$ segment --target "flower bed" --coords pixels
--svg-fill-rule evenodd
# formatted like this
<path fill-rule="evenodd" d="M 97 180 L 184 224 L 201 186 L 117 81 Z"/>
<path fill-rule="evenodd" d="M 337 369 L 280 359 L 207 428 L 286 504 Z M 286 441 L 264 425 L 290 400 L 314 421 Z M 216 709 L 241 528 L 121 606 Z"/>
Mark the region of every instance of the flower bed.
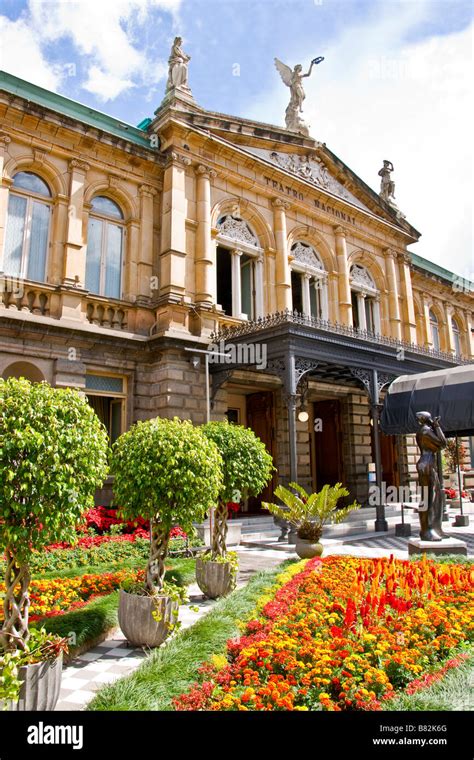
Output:
<path fill-rule="evenodd" d="M 385 558 L 377 560 L 332 556 L 297 564 L 292 571 L 282 574 L 271 595 L 261 599 L 256 617 L 245 625 L 241 639 L 227 642 L 227 658 L 202 665 L 201 682 L 173 702 L 176 710 L 380 710 L 384 701 L 409 687 L 417 688 L 425 675 L 453 665 L 446 662 L 462 646 L 474 640 L 474 569 L 467 565 L 436 564 L 424 558 L 420 561 L 401 561 Z"/>
<path fill-rule="evenodd" d="M 76 609 L 84 605 L 94 597 L 108 594 L 120 587 L 123 582 L 129 580 L 142 580 L 144 576 L 144 571 L 120 571 L 95 575 L 84 575 L 80 577 L 39 580 L 32 580 L 30 584 L 30 613 L 29 617 L 31 621 L 53 616 Z M 0 597 L 4 592 L 5 588 L 3 583 L 0 583 Z M 3 620 L 3 615 L 0 610 L 0 624 Z"/>

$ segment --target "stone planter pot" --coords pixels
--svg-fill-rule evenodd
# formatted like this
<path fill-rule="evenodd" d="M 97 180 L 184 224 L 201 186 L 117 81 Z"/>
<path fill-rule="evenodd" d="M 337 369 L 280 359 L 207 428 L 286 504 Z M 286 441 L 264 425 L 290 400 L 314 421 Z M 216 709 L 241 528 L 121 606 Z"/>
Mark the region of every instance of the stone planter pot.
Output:
<path fill-rule="evenodd" d="M 153 597 L 130 593 L 121 589 L 119 599 L 118 620 L 121 629 L 131 646 L 154 648 L 160 646 L 170 633 L 171 628 L 178 620 L 179 603 L 166 596 Z M 162 618 L 157 622 L 152 614 L 156 610 Z"/>
<path fill-rule="evenodd" d="M 199 558 L 196 561 L 196 580 L 199 587 L 206 597 L 213 599 L 227 595 L 232 591 L 235 585 L 235 581 L 230 563 L 225 563 L 213 561 L 205 561 Z"/>
<path fill-rule="evenodd" d="M 469 515 L 463 515 L 459 514 L 454 517 L 456 518 L 455 519 L 453 525 L 456 527 L 465 527 L 469 526 Z"/>
<path fill-rule="evenodd" d="M 18 672 L 18 677 L 22 682 L 18 702 L 9 702 L 8 711 L 53 711 L 57 703 L 60 694 L 63 658 L 62 652 L 57 659 L 52 661 L 47 661 L 21 666 Z M 0 711 L 3 707 L 3 701 L 0 699 Z"/>
<path fill-rule="evenodd" d="M 296 539 L 295 550 L 298 556 L 302 559 L 309 559 L 314 557 L 321 556 L 323 552 L 323 545 L 319 542 L 313 542 L 308 539 L 302 539 L 298 537 Z"/>

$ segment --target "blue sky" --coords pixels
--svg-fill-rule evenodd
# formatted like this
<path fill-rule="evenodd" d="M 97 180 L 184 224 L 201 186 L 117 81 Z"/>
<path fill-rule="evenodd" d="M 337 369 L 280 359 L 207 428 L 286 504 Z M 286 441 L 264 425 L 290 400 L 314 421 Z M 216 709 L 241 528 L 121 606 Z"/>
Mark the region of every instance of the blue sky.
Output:
<path fill-rule="evenodd" d="M 397 201 L 409 220 L 424 234 L 414 251 L 474 279 L 471 214 L 472 180 L 468 163 L 471 150 L 470 84 L 468 70 L 472 63 L 472 2 L 457 0 L 195 0 L 0 0 L 0 68 L 135 124 L 155 110 L 163 97 L 170 44 L 176 33 L 184 38 L 184 49 L 192 56 L 189 77 L 195 99 L 205 108 L 283 125 L 288 93 L 272 63 L 275 55 L 291 66 L 300 61 L 305 67 L 316 54 L 326 58 L 306 83 L 305 119 L 311 124 L 311 135 L 326 144 L 373 188 L 378 190 L 377 172 L 384 157 L 394 161 Z"/>

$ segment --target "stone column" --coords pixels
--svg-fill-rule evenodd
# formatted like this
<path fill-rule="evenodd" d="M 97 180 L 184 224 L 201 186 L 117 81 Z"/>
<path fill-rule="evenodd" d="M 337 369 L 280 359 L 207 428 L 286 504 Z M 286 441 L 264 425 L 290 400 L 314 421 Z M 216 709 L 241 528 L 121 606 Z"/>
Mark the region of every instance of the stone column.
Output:
<path fill-rule="evenodd" d="M 339 308 L 338 285 L 338 273 L 335 271 L 328 275 L 329 301 L 329 318 L 333 323 L 340 322 Z"/>
<path fill-rule="evenodd" d="M 338 283 L 339 305 L 339 318 L 341 323 L 348 326 L 352 326 L 352 308 L 349 275 L 349 270 L 347 258 L 346 235 L 345 229 L 339 226 L 334 229 L 335 236 L 336 250 L 338 269 Z"/>
<path fill-rule="evenodd" d="M 88 163 L 74 159 L 69 162 L 70 176 L 70 186 L 64 252 L 64 262 L 62 283 L 65 289 L 62 294 L 61 317 L 76 321 L 86 321 L 86 314 L 83 302 L 85 283 L 87 242 L 83 238 L 84 191 L 87 171 L 91 168 Z"/>
<path fill-rule="evenodd" d="M 255 261 L 255 318 L 260 318 L 264 316 L 263 287 L 263 255 L 258 257 Z"/>
<path fill-rule="evenodd" d="M 382 333 L 381 324 L 380 301 L 380 296 L 374 297 L 373 307 L 374 325 L 374 329 L 375 333 L 380 334 Z"/>
<path fill-rule="evenodd" d="M 195 264 L 195 272 L 196 304 L 213 304 L 213 280 L 215 276 L 215 265 L 212 253 L 211 226 L 211 188 L 210 179 L 218 176 L 216 172 L 199 163 L 195 170 L 196 178 L 196 216 L 197 220 Z"/>
<path fill-rule="evenodd" d="M 328 281 L 324 279 L 315 280 L 314 286 L 317 292 L 319 291 L 320 296 L 321 312 L 321 317 L 324 321 L 329 319 L 328 294 Z"/>
<path fill-rule="evenodd" d="M 452 322 L 453 312 L 453 306 L 449 303 L 445 303 L 446 326 L 447 346 L 447 351 L 455 354 L 456 352 Z"/>
<path fill-rule="evenodd" d="M 395 255 L 391 249 L 384 250 L 385 256 L 387 275 L 389 290 L 389 315 L 391 330 L 391 336 L 398 340 L 402 339 L 401 321 L 400 314 L 399 301 L 398 282 L 396 274 Z"/>
<path fill-rule="evenodd" d="M 162 204 L 161 245 L 160 261 L 161 265 L 161 279 L 159 291 L 161 296 L 167 296 L 171 301 L 179 302 L 185 294 L 186 252 L 186 206 L 185 183 L 186 166 L 190 165 L 190 159 L 170 153 L 169 160 L 164 172 Z"/>
<path fill-rule="evenodd" d="M 232 285 L 232 315 L 237 318 L 241 318 L 242 309 L 241 292 L 241 281 L 240 262 L 240 258 L 242 255 L 242 251 L 235 249 L 231 251 L 231 263 Z"/>
<path fill-rule="evenodd" d="M 367 324 L 365 308 L 365 302 L 366 294 L 361 292 L 357 292 L 357 301 L 359 324 L 359 330 L 363 331 L 367 331 Z"/>
<path fill-rule="evenodd" d="M 272 201 L 274 216 L 274 232 L 276 244 L 276 287 L 277 311 L 292 310 L 291 273 L 288 258 L 287 239 L 286 216 L 286 212 L 290 207 L 290 203 L 281 199 L 277 198 Z"/>
<path fill-rule="evenodd" d="M 302 303 L 303 313 L 308 316 L 311 316 L 311 310 L 310 287 L 310 283 L 311 275 L 304 273 L 302 276 Z"/>
<path fill-rule="evenodd" d="M 84 287 L 85 283 L 86 263 L 86 247 L 84 243 L 82 231 L 83 227 L 84 195 L 86 176 L 90 166 L 85 162 L 74 159 L 69 163 L 70 173 L 70 184 L 68 216 L 63 277 L 63 285 Z"/>
<path fill-rule="evenodd" d="M 409 342 L 416 344 L 417 340 L 416 331 L 416 324 L 415 313 L 411 281 L 410 262 L 410 258 L 409 254 L 403 254 L 398 257 L 399 259 L 401 286 L 401 290 L 404 302 L 403 307 L 403 317 L 405 332 L 404 338 Z"/>
<path fill-rule="evenodd" d="M 422 298 L 423 318 L 424 326 L 424 330 L 425 346 L 433 349 L 433 343 L 431 331 L 430 316 L 430 308 L 429 303 L 427 299 L 423 293 L 421 297 Z"/>
<path fill-rule="evenodd" d="M 153 251 L 154 229 L 154 198 L 157 194 L 157 190 L 153 187 L 146 185 L 139 186 L 140 202 L 140 230 L 137 269 L 137 298 L 148 301 L 152 295 L 151 280 L 153 273 Z"/>
<path fill-rule="evenodd" d="M 4 248 L 5 233 L 7 220 L 7 214 L 9 194 L 9 184 L 3 177 L 3 172 L 5 160 L 5 154 L 8 150 L 8 146 L 12 139 L 7 135 L 1 132 L 0 137 L 0 252 L 3 252 Z M 1 299 L 1 290 L 0 292 L 0 301 Z"/>

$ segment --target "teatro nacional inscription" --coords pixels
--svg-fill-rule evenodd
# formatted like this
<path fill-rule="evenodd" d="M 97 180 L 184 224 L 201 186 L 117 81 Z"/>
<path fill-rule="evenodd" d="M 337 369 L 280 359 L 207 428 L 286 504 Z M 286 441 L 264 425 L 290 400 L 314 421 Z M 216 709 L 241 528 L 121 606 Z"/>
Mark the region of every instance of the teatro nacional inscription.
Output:
<path fill-rule="evenodd" d="M 267 186 L 282 193 L 301 201 L 307 202 L 308 198 L 302 193 L 278 181 L 266 176 L 263 177 L 263 178 Z M 313 203 L 315 207 L 326 213 L 332 214 L 336 218 L 356 226 L 356 219 L 352 216 L 335 208 L 332 206 L 317 199 L 313 199 Z"/>

